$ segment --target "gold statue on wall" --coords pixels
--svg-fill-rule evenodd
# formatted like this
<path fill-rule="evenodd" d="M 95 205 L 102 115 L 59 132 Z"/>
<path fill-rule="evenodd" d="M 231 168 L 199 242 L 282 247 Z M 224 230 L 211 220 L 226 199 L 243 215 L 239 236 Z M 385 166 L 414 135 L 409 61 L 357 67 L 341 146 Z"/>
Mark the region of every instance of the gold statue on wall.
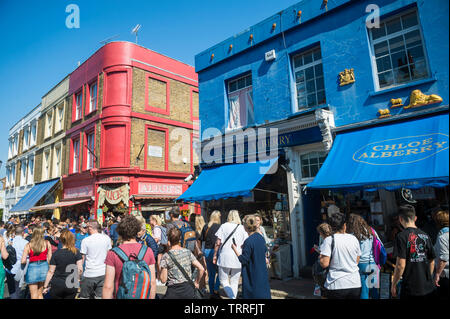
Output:
<path fill-rule="evenodd" d="M 391 104 L 391 108 L 395 108 L 398 107 L 403 106 L 402 101 L 402 99 L 400 98 L 396 98 L 398 99 L 392 99 L 390 100 L 392 105 Z"/>
<path fill-rule="evenodd" d="M 410 99 L 410 103 L 409 105 L 404 107 L 404 109 L 406 109 L 418 107 L 442 102 L 444 100 L 439 96 L 434 94 L 428 95 L 427 95 L 423 93 L 419 90 L 413 90 L 411 94 Z"/>
<path fill-rule="evenodd" d="M 349 84 L 356 82 L 355 81 L 354 69 L 352 68 L 350 69 L 346 69 L 342 72 L 339 73 L 340 86 L 343 86 Z"/>
<path fill-rule="evenodd" d="M 391 115 L 390 110 L 388 109 L 383 109 L 378 111 L 379 116 L 378 117 L 379 119 L 384 118 L 390 117 Z"/>

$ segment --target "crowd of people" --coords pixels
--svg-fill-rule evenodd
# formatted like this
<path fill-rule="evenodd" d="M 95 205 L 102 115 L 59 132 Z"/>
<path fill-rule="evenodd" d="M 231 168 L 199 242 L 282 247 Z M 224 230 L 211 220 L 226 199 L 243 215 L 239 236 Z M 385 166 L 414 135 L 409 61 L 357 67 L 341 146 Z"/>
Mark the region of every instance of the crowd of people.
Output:
<path fill-rule="evenodd" d="M 315 245 L 314 249 L 318 254 L 318 263 L 324 272 L 316 272 L 316 285 L 320 290 L 321 298 L 334 299 L 378 299 L 380 284 L 380 267 L 384 264 L 377 259 L 380 253 L 373 242 L 381 242 L 376 232 L 360 215 L 354 214 L 346 215 L 338 211 L 329 216 L 327 222 L 320 224 L 317 228 L 319 235 L 319 246 Z M 400 228 L 394 239 L 393 257 L 395 258 L 394 270 L 390 290 L 391 297 L 403 299 L 425 299 L 432 298 L 446 300 L 449 296 L 449 288 L 448 239 L 449 215 L 448 211 L 438 207 L 433 213 L 437 231 L 431 234 L 424 232 L 416 226 L 417 216 L 413 205 L 404 205 L 399 207 L 398 216 Z"/>
<path fill-rule="evenodd" d="M 238 285 L 242 276 L 242 293 L 239 298 L 248 299 L 271 299 L 269 284 L 267 238 L 259 215 L 247 215 L 242 220 L 237 210 L 229 211 L 226 223 L 221 224 L 221 212 L 213 211 L 207 224 L 202 216 L 193 214 L 187 219 L 182 217 L 178 208 L 174 207 L 163 219 L 158 215 L 153 215 L 147 220 L 141 216 L 119 215 L 101 224 L 92 216 L 86 218 L 82 216 L 77 220 L 45 219 L 41 217 L 32 217 L 24 222 L 15 217 L 0 225 L 0 249 L 1 253 L 0 280 L 0 299 L 4 297 L 4 288 L 8 289 L 8 296 L 12 299 L 110 299 L 118 298 L 149 299 L 178 299 L 221 298 L 218 288 L 222 287 L 226 297 L 233 299 L 238 298 Z M 156 295 L 157 285 L 163 285 L 167 288 L 164 295 Z M 135 283 L 133 287 L 128 284 L 131 280 Z"/>

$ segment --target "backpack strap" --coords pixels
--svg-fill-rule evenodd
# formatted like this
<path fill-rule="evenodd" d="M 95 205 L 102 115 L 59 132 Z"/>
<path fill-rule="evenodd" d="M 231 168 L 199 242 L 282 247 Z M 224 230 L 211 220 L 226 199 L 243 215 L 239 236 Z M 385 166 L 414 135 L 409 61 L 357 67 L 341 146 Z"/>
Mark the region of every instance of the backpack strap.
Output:
<path fill-rule="evenodd" d="M 118 247 L 114 247 L 112 250 L 113 252 L 117 254 L 120 259 L 124 262 L 128 261 L 129 259 L 125 252 L 120 248 Z"/>
<path fill-rule="evenodd" d="M 144 245 L 142 245 L 139 252 L 137 257 L 139 261 L 140 260 L 144 260 L 144 257 L 147 252 L 148 247 Z"/>

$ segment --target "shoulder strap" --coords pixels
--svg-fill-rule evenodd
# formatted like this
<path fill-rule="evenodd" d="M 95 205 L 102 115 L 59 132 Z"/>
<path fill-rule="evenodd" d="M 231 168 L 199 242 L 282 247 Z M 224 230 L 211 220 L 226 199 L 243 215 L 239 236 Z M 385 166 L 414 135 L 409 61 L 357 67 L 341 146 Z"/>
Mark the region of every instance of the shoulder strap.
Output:
<path fill-rule="evenodd" d="M 238 224 L 226 239 L 222 245 L 220 247 L 218 253 L 219 254 L 221 250 L 226 243 L 231 237 L 235 232 L 240 225 Z"/>
<path fill-rule="evenodd" d="M 144 260 L 144 257 L 147 252 L 147 248 L 148 249 L 146 245 L 142 245 L 139 252 L 137 257 L 139 261 L 140 260 Z"/>
<path fill-rule="evenodd" d="M 440 234 L 444 234 L 448 232 L 449 232 L 449 227 L 445 227 L 440 230 Z"/>
<path fill-rule="evenodd" d="M 333 253 L 334 248 L 335 244 L 335 242 L 334 233 L 332 236 L 331 251 L 330 256 L 330 260 L 329 264 L 331 264 Z"/>
<path fill-rule="evenodd" d="M 118 247 L 114 247 L 112 250 L 113 252 L 117 254 L 120 259 L 124 262 L 128 261 L 129 259 L 125 252 L 120 248 Z"/>
<path fill-rule="evenodd" d="M 171 253 L 170 251 L 167 253 L 171 259 L 178 268 L 182 273 L 188 282 L 195 287 L 195 285 L 191 278 L 188 275 L 183 267 L 182 267 Z"/>

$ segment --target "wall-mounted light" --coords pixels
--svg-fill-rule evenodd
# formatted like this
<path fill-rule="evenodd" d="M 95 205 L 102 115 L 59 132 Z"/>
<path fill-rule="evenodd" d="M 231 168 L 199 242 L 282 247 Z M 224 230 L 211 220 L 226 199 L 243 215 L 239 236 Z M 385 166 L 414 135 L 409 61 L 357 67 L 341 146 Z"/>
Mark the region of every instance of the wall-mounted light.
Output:
<path fill-rule="evenodd" d="M 212 61 L 214 58 L 214 54 L 215 53 L 211 54 L 211 56 L 210 60 Z"/>
<path fill-rule="evenodd" d="M 249 40 L 252 41 L 253 41 L 254 36 L 252 35 L 254 34 L 250 34 Z"/>
<path fill-rule="evenodd" d="M 299 19 L 299 23 L 301 23 L 301 20 L 302 12 L 300 9 L 297 13 L 297 18 Z"/>
<path fill-rule="evenodd" d="M 231 52 L 233 47 L 233 46 L 231 43 L 229 47 L 229 52 Z"/>
<path fill-rule="evenodd" d="M 273 23 L 272 28 L 272 30 L 273 32 L 276 28 L 276 23 Z"/>

